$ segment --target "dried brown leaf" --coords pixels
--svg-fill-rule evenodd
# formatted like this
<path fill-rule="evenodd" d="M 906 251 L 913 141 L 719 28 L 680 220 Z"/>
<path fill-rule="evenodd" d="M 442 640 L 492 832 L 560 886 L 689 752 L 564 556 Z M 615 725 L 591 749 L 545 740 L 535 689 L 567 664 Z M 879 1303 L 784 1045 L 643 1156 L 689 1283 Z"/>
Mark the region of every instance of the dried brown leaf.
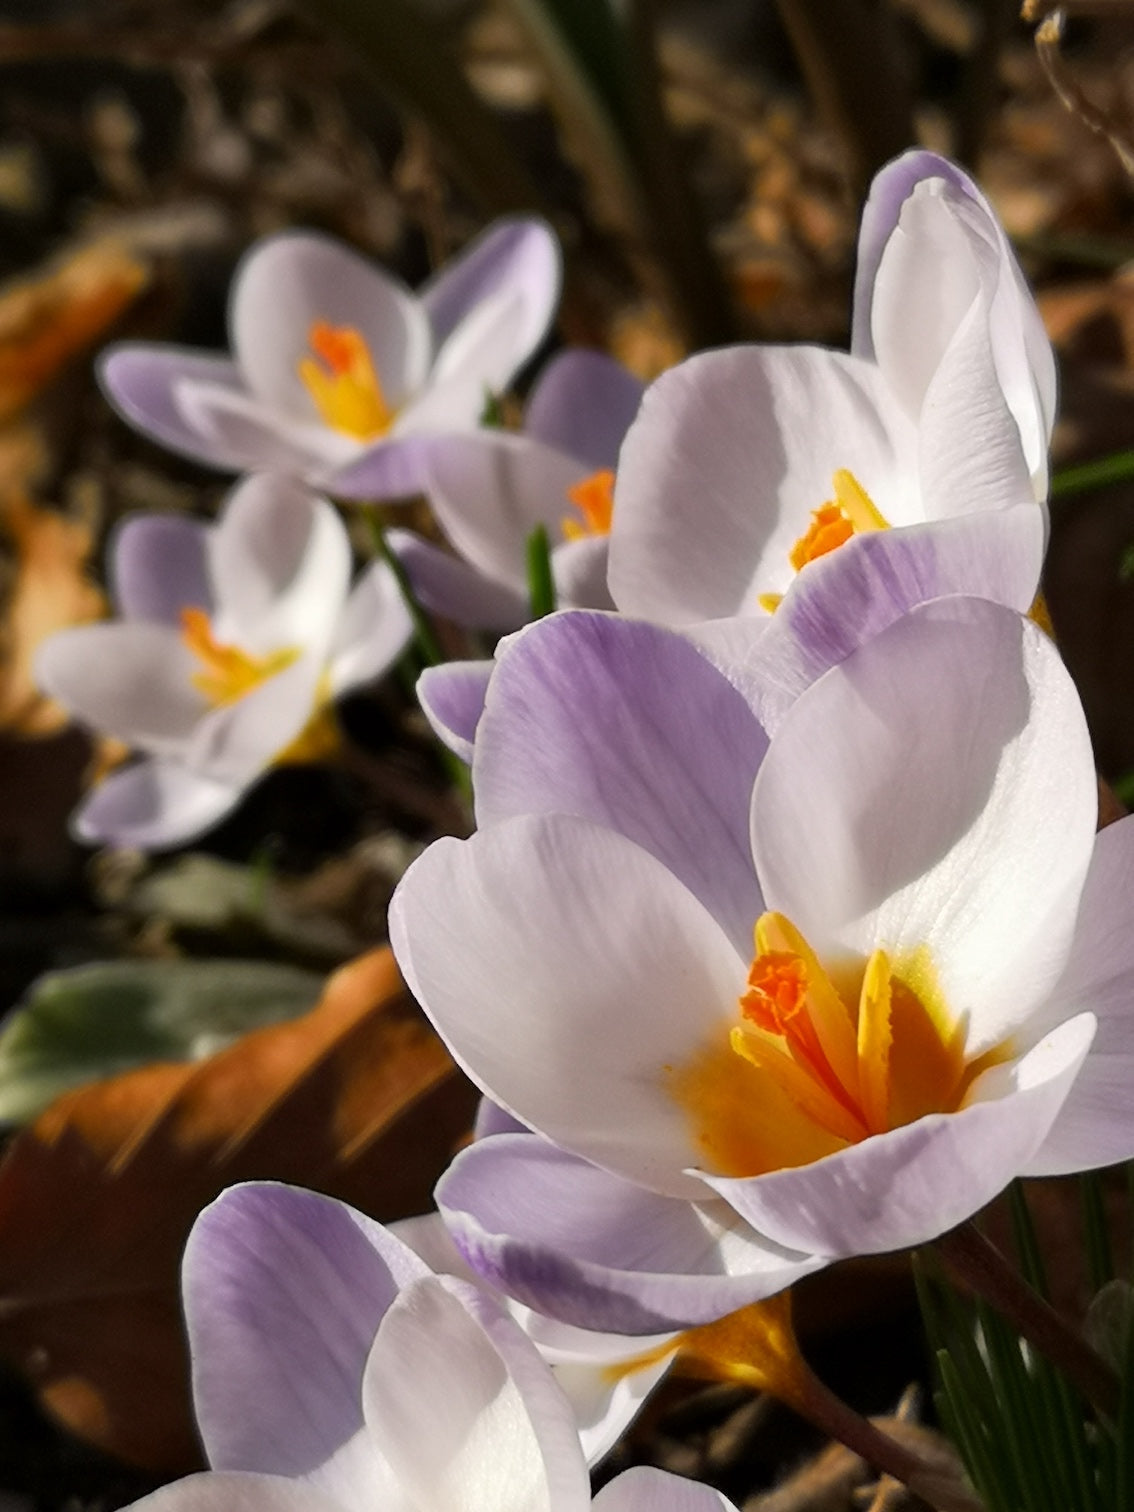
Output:
<path fill-rule="evenodd" d="M 0 1352 L 30 1376 L 47 1407 L 72 1430 L 125 1459 L 162 1473 L 182 1472 L 200 1461 L 190 1411 L 177 1285 L 181 1250 L 195 1216 L 220 1190 L 236 1181 L 267 1178 L 295 1182 L 346 1199 L 383 1221 L 427 1209 L 433 1185 L 471 1121 L 475 1096 L 409 998 L 387 948 L 360 958 L 332 976 L 320 1004 L 305 1017 L 255 1033 L 197 1065 L 156 1065 L 81 1089 L 58 1100 L 14 1139 L 0 1168 Z"/>

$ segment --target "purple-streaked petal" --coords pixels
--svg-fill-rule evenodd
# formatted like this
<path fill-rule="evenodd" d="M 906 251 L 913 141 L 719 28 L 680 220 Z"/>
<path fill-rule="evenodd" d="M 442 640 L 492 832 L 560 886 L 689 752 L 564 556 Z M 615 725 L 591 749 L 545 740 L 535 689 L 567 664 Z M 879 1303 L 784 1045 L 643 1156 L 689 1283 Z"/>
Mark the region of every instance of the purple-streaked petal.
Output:
<path fill-rule="evenodd" d="M 822 1266 L 823 1260 L 769 1243 L 738 1221 L 727 1205 L 710 1199 L 694 1203 L 658 1195 L 606 1173 L 532 1135 L 502 1135 L 476 1144 L 459 1155 L 438 1185 L 437 1200 L 458 1245 L 475 1269 L 495 1286 L 544 1313 L 582 1328 L 628 1335 L 653 1335 L 712 1321 L 754 1301 L 774 1294 Z"/>
<path fill-rule="evenodd" d="M 217 467 L 231 471 L 264 470 L 292 471 L 315 479 L 358 454 L 358 443 L 323 426 L 290 416 L 242 390 L 229 390 L 216 384 L 189 376 L 175 379 L 173 397 L 186 422 L 202 440 L 202 459 Z"/>
<path fill-rule="evenodd" d="M 703 1483 L 647 1466 L 640 1466 L 629 1469 L 613 1479 L 597 1493 L 593 1503 L 594 1512 L 736 1512 L 734 1505 L 723 1493 Z"/>
<path fill-rule="evenodd" d="M 1034 624 L 1003 607 L 975 599 L 944 599 L 911 612 L 818 681 L 790 707 L 771 744 L 753 793 L 753 849 L 768 905 L 788 915 L 824 960 L 885 949 L 892 959 L 910 959 L 926 949 L 944 1004 L 953 1019 L 966 1024 L 966 1056 L 975 1058 L 1017 1030 L 1044 1001 L 1064 967 L 1093 842 L 1097 802 L 1090 742 L 1077 692 L 1053 644 Z"/>
<path fill-rule="evenodd" d="M 181 750 L 208 709 L 207 702 L 190 680 L 198 665 L 178 634 L 168 625 L 141 621 L 109 622 L 63 630 L 47 638 L 37 650 L 34 667 L 38 685 L 94 730 L 113 735 L 131 745 L 157 754 Z"/>
<path fill-rule="evenodd" d="M 683 636 L 652 625 L 584 611 L 571 611 L 542 620 L 515 639 L 500 656 L 477 731 L 473 769 L 477 820 L 482 828 L 523 813 L 572 814 L 620 833 L 655 856 L 692 891 L 744 956 L 750 953 L 753 923 L 763 909 L 748 843 L 748 816 L 753 782 L 767 747 L 767 738 L 744 699 Z"/>
<path fill-rule="evenodd" d="M 305 1482 L 281 1476 L 233 1472 L 214 1473 L 210 1471 L 192 1475 L 161 1488 L 132 1504 L 141 1512 L 345 1512 L 342 1504 L 321 1490 Z"/>
<path fill-rule="evenodd" d="M 386 1314 L 373 1347 L 363 1388 L 367 1425 L 415 1506 L 474 1512 L 581 1512 L 590 1504 L 587 1472 L 568 1403 L 555 1389 L 549 1371 L 515 1325 L 495 1308 L 491 1336 L 474 1312 L 484 1317 L 493 1304 L 467 1285 L 430 1277 L 410 1284 Z"/>
<path fill-rule="evenodd" d="M 660 1192 L 696 1197 L 701 1184 L 683 1171 L 697 1162 L 695 1135 L 667 1085 L 664 1066 L 681 1063 L 731 1019 L 747 965 L 703 906 L 663 865 L 624 837 L 573 817 L 555 815 L 493 823 L 466 841 L 437 841 L 408 869 L 390 906 L 390 935 L 401 970 L 456 1057 L 484 1092 L 557 1143 Z"/>
<path fill-rule="evenodd" d="M 147 759 L 109 775 L 88 795 L 72 818 L 72 828 L 83 842 L 150 851 L 178 846 L 212 828 L 238 804 L 243 788 L 213 781 L 172 763 Z"/>
<path fill-rule="evenodd" d="M 415 596 L 423 607 L 467 628 L 504 632 L 519 628 L 529 617 L 530 609 L 525 596 L 517 587 L 495 580 L 442 548 L 407 530 L 389 529 L 386 541 L 404 566 Z"/>
<path fill-rule="evenodd" d="M 1088 1010 L 1098 1020 L 1098 1030 L 1090 1052 L 1050 1134 L 1030 1164 L 1028 1174 L 1061 1174 L 1128 1160 L 1134 1153 L 1134 1010 L 1134 934 L 1129 927 L 1128 904 L 1134 893 L 1134 816 L 1108 826 L 1096 838 L 1068 964 L 1041 1016 L 1029 1028 L 1039 1035 L 1073 1014 Z"/>
<path fill-rule="evenodd" d="M 354 584 L 338 622 L 332 647 L 329 671 L 331 697 L 335 698 L 345 691 L 379 677 L 393 665 L 410 640 L 413 629 L 408 609 L 389 564 L 379 561 L 371 564 Z"/>
<path fill-rule="evenodd" d="M 582 349 L 570 349 L 559 353 L 544 366 L 529 396 L 524 419 L 525 434 L 578 460 L 591 470 L 616 467 L 621 444 L 638 411 L 645 389 L 643 382 L 605 353 Z"/>
<path fill-rule="evenodd" d="M 853 537 L 843 547 L 816 560 L 799 574 L 752 651 L 749 663 L 753 699 L 768 730 L 774 732 L 793 701 L 820 676 L 918 604 L 947 595 L 963 594 L 991 600 L 1022 612 L 1029 610 L 1038 589 L 1046 535 L 1044 509 L 1033 504 L 1022 505 Z"/>
<path fill-rule="evenodd" d="M 124 420 L 145 435 L 183 455 L 212 466 L 226 467 L 231 464 L 217 456 L 211 437 L 199 431 L 176 400 L 176 388 L 184 380 L 193 380 L 214 389 L 243 392 L 243 383 L 237 367 L 228 356 L 211 356 L 186 348 L 153 344 L 124 344 L 110 347 L 100 358 L 96 371 L 105 397 Z"/>
<path fill-rule="evenodd" d="M 425 669 L 418 681 L 417 692 L 420 705 L 438 739 L 465 762 L 471 763 L 476 730 L 483 709 L 488 684 L 495 663 L 487 659 L 482 661 L 451 662 L 438 667 Z"/>
<path fill-rule="evenodd" d="M 213 597 L 207 570 L 207 541 L 210 527 L 201 521 L 174 515 L 138 515 L 123 520 L 113 532 L 108 549 L 112 592 L 118 612 L 124 619 L 151 621 L 180 628 L 182 608 L 193 606 L 212 613 Z"/>
<path fill-rule="evenodd" d="M 616 609 L 608 585 L 609 536 L 599 535 L 565 542 L 555 548 L 550 556 L 558 603 L 562 607 L 574 607 L 609 611 Z"/>
<path fill-rule="evenodd" d="M 497 220 L 419 290 L 419 298 L 430 321 L 437 346 L 441 348 L 482 303 L 504 293 L 517 300 L 514 368 L 492 387 L 500 390 L 509 382 L 516 368 L 533 352 L 546 333 L 557 307 L 562 279 L 561 256 L 557 239 L 547 224 L 537 219 L 516 217 Z"/>
<path fill-rule="evenodd" d="M 247 786 L 297 738 L 317 710 L 317 695 L 325 667 L 323 649 L 302 656 L 233 703 L 220 705 L 202 718 L 181 753 L 186 766 L 210 780 L 236 786 Z"/>
<path fill-rule="evenodd" d="M 397 278 L 331 238 L 309 231 L 285 231 L 258 241 L 244 257 L 231 284 L 229 322 L 233 353 L 252 393 L 287 414 L 316 423 L 321 418 L 298 372 L 298 363 L 310 354 L 309 331 L 316 320 L 357 331 L 366 342 L 387 403 L 396 408 L 404 404 L 424 383 L 433 346 L 427 319 L 418 299 Z"/>
<path fill-rule="evenodd" d="M 891 525 L 921 518 L 916 473 L 916 433 L 873 365 L 818 347 L 736 347 L 693 357 L 652 384 L 622 447 L 610 547 L 610 589 L 620 610 L 676 625 L 756 611 L 760 594 L 784 591 L 794 576 L 788 552 L 809 526 L 812 512 L 831 498 L 835 471 L 849 469 Z"/>
<path fill-rule="evenodd" d="M 226 1190 L 197 1220 L 186 1246 L 183 1287 L 193 1366 L 193 1395 L 198 1426 L 212 1468 L 296 1475 L 310 1473 L 363 1426 L 362 1381 L 378 1324 L 402 1286 L 428 1273 L 427 1265 L 378 1224 L 330 1197 L 274 1183 L 251 1183 Z"/>
<path fill-rule="evenodd" d="M 395 434 L 371 447 L 327 475 L 323 482 L 326 492 L 335 498 L 360 502 L 408 498 L 427 492 L 429 458 L 434 448 L 450 438 L 427 433 Z"/>
<path fill-rule="evenodd" d="M 290 475 L 266 472 L 244 479 L 229 496 L 209 542 L 210 569 L 218 606 L 212 630 L 220 643 L 236 643 L 249 652 L 263 654 L 290 646 L 324 652 L 328 649 L 347 598 L 352 558 L 346 530 L 333 507 Z"/>
<path fill-rule="evenodd" d="M 439 525 L 459 553 L 488 576 L 523 592 L 527 581 L 527 541 L 532 531 L 542 523 L 555 543 L 562 539 L 562 520 L 576 516 L 567 491 L 583 479 L 584 470 L 575 459 L 523 436 L 490 430 L 448 438 L 430 454 L 428 492 Z"/>
<path fill-rule="evenodd" d="M 833 1259 L 900 1250 L 929 1241 L 973 1215 L 1027 1167 L 1052 1126 L 1089 1049 L 1095 1026 L 1091 1014 L 1084 1014 L 1055 1029 L 1020 1061 L 995 1067 L 973 1084 L 968 1105 L 957 1113 L 931 1115 L 893 1131 L 866 1140 L 812 1164 L 748 1179 L 706 1176 L 706 1180 L 749 1222 L 784 1245 L 810 1250 Z"/>
<path fill-rule="evenodd" d="M 766 696 L 764 676 L 756 672 L 755 652 L 771 621 L 770 616 L 760 615 L 759 617 L 733 616 L 682 627 L 680 633 L 738 690 L 755 713 L 762 708 Z"/>

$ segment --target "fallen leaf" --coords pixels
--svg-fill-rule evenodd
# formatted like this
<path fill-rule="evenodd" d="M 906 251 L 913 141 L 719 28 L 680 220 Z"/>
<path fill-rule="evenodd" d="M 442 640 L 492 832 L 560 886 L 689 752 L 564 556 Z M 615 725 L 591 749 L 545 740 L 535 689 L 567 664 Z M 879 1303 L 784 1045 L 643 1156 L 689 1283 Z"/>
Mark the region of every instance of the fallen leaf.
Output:
<path fill-rule="evenodd" d="M 148 269 L 115 238 L 89 244 L 64 256 L 43 271 L 14 280 L 0 289 L 0 424 L 14 417 L 56 377 L 68 361 L 99 338 L 143 288 L 148 278 Z"/>
<path fill-rule="evenodd" d="M 93 542 L 90 524 L 53 510 L 37 507 L 18 492 L 7 501 L 0 520 L 11 544 L 14 573 L 0 644 L 0 729 L 31 737 L 54 733 L 68 721 L 65 712 L 37 688 L 32 671 L 35 653 L 46 636 L 60 629 L 94 620 L 105 611 L 103 595 L 85 573 Z"/>
<path fill-rule="evenodd" d="M 301 1184 L 346 1199 L 384 1222 L 427 1209 L 434 1184 L 471 1122 L 476 1097 L 410 999 L 386 948 L 366 954 L 331 977 L 319 1005 L 303 1018 L 256 1032 L 199 1064 L 151 1066 L 66 1094 L 14 1138 L 0 1167 L 0 1353 L 30 1377 L 47 1408 L 72 1430 L 117 1456 L 161 1474 L 181 1473 L 201 1462 L 191 1418 L 177 1284 L 181 1250 L 196 1214 L 224 1187 L 246 1179 L 276 1179 Z"/>

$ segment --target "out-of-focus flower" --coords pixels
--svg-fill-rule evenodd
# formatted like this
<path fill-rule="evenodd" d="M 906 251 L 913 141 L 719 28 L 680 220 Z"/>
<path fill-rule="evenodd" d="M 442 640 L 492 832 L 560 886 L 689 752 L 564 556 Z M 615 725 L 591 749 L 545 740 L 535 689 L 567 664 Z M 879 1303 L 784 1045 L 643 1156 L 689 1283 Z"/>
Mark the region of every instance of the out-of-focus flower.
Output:
<path fill-rule="evenodd" d="M 317 759 L 333 750 L 337 738 L 330 705 L 339 694 L 386 671 L 408 641 L 412 626 L 392 574 L 386 564 L 372 564 L 351 590 L 351 552 L 345 529 L 332 506 L 287 476 L 265 474 L 248 478 L 232 492 L 216 525 L 170 516 L 138 516 L 121 526 L 111 548 L 111 579 L 119 620 L 59 632 L 41 644 L 35 671 L 41 686 L 83 722 L 140 752 L 143 759 L 101 781 L 74 816 L 75 830 L 84 840 L 150 849 L 176 845 L 209 828 L 234 807 L 248 787 L 273 763 Z"/>
<path fill-rule="evenodd" d="M 499 660 L 477 734 L 473 772 L 480 831 L 468 841 L 439 841 L 407 872 L 391 906 L 391 938 L 406 978 L 460 1061 L 486 1093 L 539 1134 L 502 1134 L 463 1151 L 438 1188 L 438 1201 L 464 1255 L 496 1285 L 541 1311 L 585 1327 L 643 1334 L 718 1318 L 839 1257 L 898 1249 L 930 1239 L 974 1213 L 1013 1177 L 1106 1165 L 1134 1153 L 1134 1116 L 1126 1089 L 1134 1047 L 1134 935 L 1128 920 L 1134 823 L 1124 820 L 1095 837 L 1096 777 L 1075 687 L 1049 640 L 1024 617 L 988 602 L 952 598 L 910 613 L 817 681 L 788 708 L 769 746 L 745 696 L 678 634 L 583 612 L 550 618 L 520 635 Z"/>
<path fill-rule="evenodd" d="M 735 614 L 768 614 L 790 590 L 844 603 L 848 623 L 869 612 L 868 636 L 915 603 L 945 593 L 971 593 L 1021 608 L 1021 562 L 1026 563 L 1030 596 L 1036 592 L 1046 535 L 1047 450 L 1055 409 L 1054 359 L 1039 317 L 1001 227 L 982 195 L 962 171 L 931 153 L 914 151 L 881 170 L 862 219 L 851 354 L 810 346 L 739 346 L 692 357 L 653 383 L 621 452 L 608 580 L 618 609 L 678 626 Z M 788 610 L 801 625 L 810 611 L 789 599 Z"/>
<path fill-rule="evenodd" d="M 303 230 L 280 233 L 256 243 L 233 279 L 229 312 L 231 357 L 157 344 L 123 344 L 110 349 L 101 363 L 105 393 L 124 419 L 148 436 L 193 459 L 228 470 L 265 469 L 295 472 L 339 495 L 366 498 L 418 492 L 429 442 L 438 434 L 475 428 L 491 395 L 504 389 L 543 338 L 559 298 L 560 266 L 557 242 L 544 222 L 521 218 L 499 221 L 416 295 L 392 275 L 327 237 Z"/>
<path fill-rule="evenodd" d="M 165 1487 L 136 1505 L 146 1510 L 248 1508 L 256 1512 L 370 1512 L 377 1506 L 401 1512 L 583 1512 L 592 1506 L 586 1465 L 569 1403 L 520 1327 L 476 1286 L 432 1275 L 422 1261 L 383 1228 L 334 1200 L 290 1188 L 255 1184 L 231 1189 L 203 1213 L 190 1236 L 183 1274 L 197 1416 L 211 1470 Z M 654 1471 L 632 1471 L 612 1482 L 594 1499 L 597 1512 L 728 1512 L 732 1504 L 713 1490 Z"/>
<path fill-rule="evenodd" d="M 460 624 L 496 630 L 514 630 L 530 617 L 526 547 L 531 533 L 541 524 L 547 531 L 558 601 L 565 606 L 613 608 L 605 582 L 615 471 L 620 445 L 641 401 L 644 385 L 615 361 L 598 352 L 571 349 L 556 356 L 544 370 L 529 399 L 521 433 L 489 429 L 439 439 L 429 453 L 426 489 L 439 525 L 459 556 L 455 556 L 405 531 L 390 531 L 390 541 L 405 564 L 420 602 Z"/>

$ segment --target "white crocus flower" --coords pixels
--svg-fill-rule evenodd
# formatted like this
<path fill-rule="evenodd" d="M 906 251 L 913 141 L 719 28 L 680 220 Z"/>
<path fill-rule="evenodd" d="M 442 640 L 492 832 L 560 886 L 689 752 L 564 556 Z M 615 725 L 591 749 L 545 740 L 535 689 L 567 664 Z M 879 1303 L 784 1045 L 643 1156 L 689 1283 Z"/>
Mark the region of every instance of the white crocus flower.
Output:
<path fill-rule="evenodd" d="M 216 824 L 270 765 L 327 755 L 336 740 L 329 707 L 338 695 L 385 672 L 406 644 L 412 627 L 395 582 L 386 564 L 372 564 L 351 589 L 351 552 L 345 528 L 331 505 L 285 475 L 262 474 L 246 479 L 232 492 L 215 525 L 172 516 L 142 516 L 124 522 L 111 546 L 111 584 L 120 619 L 59 632 L 43 643 L 35 663 L 38 683 L 83 723 L 130 746 L 141 759 L 106 778 L 87 798 L 73 819 L 76 833 L 87 841 L 150 849 L 178 845 Z"/>

